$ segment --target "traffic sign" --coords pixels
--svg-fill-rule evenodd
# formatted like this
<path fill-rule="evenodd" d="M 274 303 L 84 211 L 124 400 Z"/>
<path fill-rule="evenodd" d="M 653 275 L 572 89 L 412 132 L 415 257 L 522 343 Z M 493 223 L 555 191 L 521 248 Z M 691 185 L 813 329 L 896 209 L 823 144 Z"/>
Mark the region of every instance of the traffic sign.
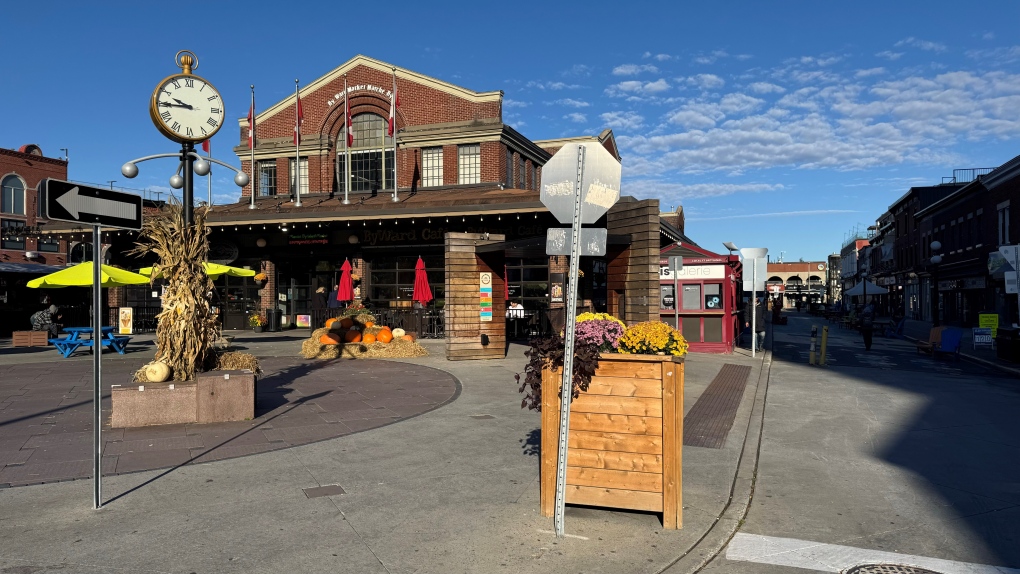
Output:
<path fill-rule="evenodd" d="M 142 197 L 138 195 L 91 187 L 59 180 L 48 179 L 46 186 L 46 212 L 49 219 L 124 229 L 140 230 L 142 222 Z"/>
<path fill-rule="evenodd" d="M 1009 264 L 1016 270 L 1018 269 L 1018 260 L 1020 260 L 1020 246 L 1016 245 L 999 246 L 999 251 Z"/>
<path fill-rule="evenodd" d="M 559 222 L 568 225 L 572 224 L 575 195 L 578 189 L 578 172 L 581 172 L 580 184 L 581 202 L 581 224 L 593 224 L 607 212 L 620 198 L 621 163 L 600 144 L 592 142 L 564 146 L 543 166 L 540 199 Z"/>
<path fill-rule="evenodd" d="M 1020 294 L 1020 273 L 1013 271 L 1004 272 L 1005 288 L 1005 294 Z"/>
<path fill-rule="evenodd" d="M 607 228 L 581 228 L 580 256 L 604 256 L 606 252 Z M 570 255 L 572 239 L 572 230 L 568 228 L 548 228 L 547 233 L 547 255 Z"/>

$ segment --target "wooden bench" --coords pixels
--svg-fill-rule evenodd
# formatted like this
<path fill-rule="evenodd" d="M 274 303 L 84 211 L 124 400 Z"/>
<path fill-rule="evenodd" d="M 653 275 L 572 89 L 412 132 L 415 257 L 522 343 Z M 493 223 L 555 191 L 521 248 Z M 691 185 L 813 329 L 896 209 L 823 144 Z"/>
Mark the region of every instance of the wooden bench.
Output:
<path fill-rule="evenodd" d="M 43 347 L 48 346 L 49 331 L 14 331 L 12 338 L 12 347 Z"/>
<path fill-rule="evenodd" d="M 929 337 L 927 341 L 916 341 L 917 353 L 932 354 L 936 348 L 940 345 L 943 331 L 948 327 L 942 326 L 937 327 L 933 327 L 930 331 Z"/>

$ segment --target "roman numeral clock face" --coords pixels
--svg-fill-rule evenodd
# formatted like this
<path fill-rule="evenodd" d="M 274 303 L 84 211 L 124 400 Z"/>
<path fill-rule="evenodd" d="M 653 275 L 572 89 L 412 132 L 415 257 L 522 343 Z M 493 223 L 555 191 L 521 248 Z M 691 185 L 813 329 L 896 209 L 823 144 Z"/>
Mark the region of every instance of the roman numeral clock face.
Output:
<path fill-rule="evenodd" d="M 155 89 L 149 110 L 156 127 L 169 138 L 179 142 L 200 142 L 210 138 L 222 127 L 224 116 L 223 103 L 219 92 L 210 84 L 202 78 L 191 74 L 177 74 L 166 79 Z"/>

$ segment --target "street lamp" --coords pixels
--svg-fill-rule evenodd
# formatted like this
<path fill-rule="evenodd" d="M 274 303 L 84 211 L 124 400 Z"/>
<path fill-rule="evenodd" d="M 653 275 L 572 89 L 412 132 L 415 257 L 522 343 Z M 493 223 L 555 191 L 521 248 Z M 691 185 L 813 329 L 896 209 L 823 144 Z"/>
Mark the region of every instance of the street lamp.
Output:
<path fill-rule="evenodd" d="M 935 253 L 940 250 L 942 246 L 940 242 L 936 240 L 930 243 L 930 248 L 933 254 L 930 260 L 932 267 L 932 288 L 931 303 L 932 325 L 939 326 L 938 301 L 939 296 L 938 283 L 938 266 L 942 261 L 942 255 Z"/>
<path fill-rule="evenodd" d="M 733 251 L 737 251 L 740 249 L 732 242 L 724 242 L 723 244 L 725 248 L 727 248 L 731 256 Z"/>

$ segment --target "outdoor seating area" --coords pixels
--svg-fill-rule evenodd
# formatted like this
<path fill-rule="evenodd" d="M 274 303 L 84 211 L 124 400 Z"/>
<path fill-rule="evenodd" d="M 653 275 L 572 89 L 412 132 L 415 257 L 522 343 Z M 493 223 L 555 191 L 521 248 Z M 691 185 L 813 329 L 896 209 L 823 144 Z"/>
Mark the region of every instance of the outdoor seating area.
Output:
<path fill-rule="evenodd" d="M 69 334 L 65 337 L 49 339 L 48 342 L 54 345 L 64 358 L 68 358 L 80 348 L 84 347 L 93 350 L 96 344 L 101 347 L 107 347 L 123 355 L 131 337 L 115 335 L 115 327 L 102 327 L 99 339 L 93 337 L 93 328 L 87 327 L 65 327 L 62 331 Z M 82 338 L 82 335 L 88 335 L 88 338 Z"/>

